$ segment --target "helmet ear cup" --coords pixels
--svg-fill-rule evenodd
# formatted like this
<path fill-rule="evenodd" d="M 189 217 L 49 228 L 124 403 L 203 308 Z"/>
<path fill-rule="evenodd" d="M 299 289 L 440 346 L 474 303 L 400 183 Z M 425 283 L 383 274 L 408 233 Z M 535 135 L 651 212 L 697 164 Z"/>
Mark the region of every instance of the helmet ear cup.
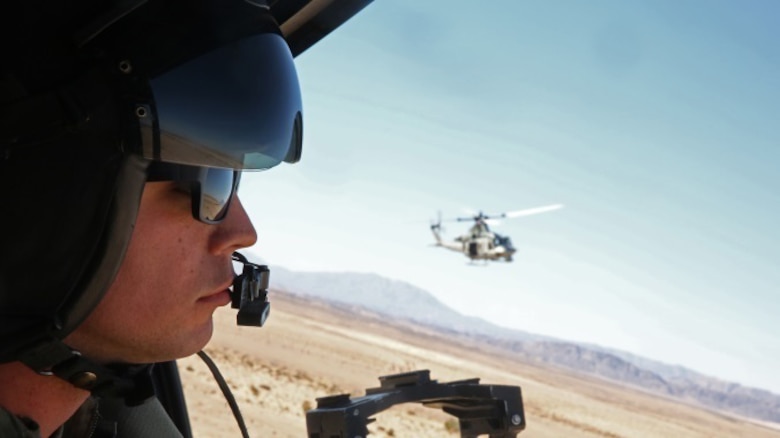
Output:
<path fill-rule="evenodd" d="M 28 144 L 6 149 L 0 160 L 0 200 L 4 204 L 0 218 L 0 227 L 3 231 L 3 243 L 0 250 L 0 362 L 15 360 L 20 352 L 42 337 L 51 336 L 62 338 L 75 328 L 96 305 L 110 284 L 120 264 L 132 229 L 145 180 L 146 161 L 122 152 L 117 141 L 102 129 L 85 131 L 45 144 Z M 111 121 L 98 118 L 96 126 L 113 126 Z"/>
<path fill-rule="evenodd" d="M 103 160 L 102 169 L 89 166 L 96 157 L 84 157 L 72 150 L 76 147 L 30 147 L 14 149 L 0 172 L 0 195 L 7 205 L 0 221 L 3 230 L 14 230 L 4 233 L 4 242 L 0 249 L 0 266 L 3 288 L 0 292 L 0 307 L 3 311 L 3 330 L 1 343 L 3 350 L 15 339 L 24 338 L 7 319 L 13 315 L 22 318 L 33 318 L 40 323 L 52 324 L 56 314 L 66 299 L 75 289 L 96 246 L 107 216 L 109 201 L 100 197 L 105 187 L 114 185 L 110 173 L 118 171 L 118 158 Z"/>
<path fill-rule="evenodd" d="M 125 255 L 133 231 L 146 181 L 146 172 L 149 162 L 133 154 L 123 155 L 119 164 L 110 202 L 102 227 L 102 232 L 97 238 L 96 243 L 83 275 L 80 279 L 75 289 L 77 293 L 67 297 L 57 316 L 62 328 L 56 333 L 57 337 L 62 338 L 74 330 L 92 311 L 98 304 L 113 282 Z"/>

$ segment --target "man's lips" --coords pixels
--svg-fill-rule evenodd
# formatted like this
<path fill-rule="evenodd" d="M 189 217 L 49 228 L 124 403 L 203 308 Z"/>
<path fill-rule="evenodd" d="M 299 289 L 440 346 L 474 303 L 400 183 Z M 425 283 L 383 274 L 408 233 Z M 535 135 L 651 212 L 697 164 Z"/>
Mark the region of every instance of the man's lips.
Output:
<path fill-rule="evenodd" d="M 225 305 L 231 302 L 232 299 L 228 290 L 226 289 L 222 291 L 199 299 L 198 300 L 199 303 L 214 304 L 221 306 Z"/>
<path fill-rule="evenodd" d="M 228 288 L 232 285 L 232 279 L 228 282 L 227 282 L 211 294 L 204 296 L 198 299 L 198 302 L 214 303 L 218 303 L 222 305 L 229 303 L 231 300 L 230 292 Z"/>

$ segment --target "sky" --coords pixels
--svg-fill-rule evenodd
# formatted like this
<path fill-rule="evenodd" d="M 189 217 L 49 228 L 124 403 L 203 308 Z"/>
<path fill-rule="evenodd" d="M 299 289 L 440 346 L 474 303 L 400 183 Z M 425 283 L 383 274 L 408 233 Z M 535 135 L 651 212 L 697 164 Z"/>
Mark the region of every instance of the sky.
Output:
<path fill-rule="evenodd" d="M 623 350 L 732 381 L 780 393 L 780 298 L 780 236 L 775 225 L 780 222 L 780 31 L 780 2 L 753 0 L 749 2 L 684 0 L 544 1 L 377 0 L 296 60 L 304 99 L 304 148 L 302 162 L 243 176 L 240 195 L 260 237 L 252 252 L 272 266 L 301 271 L 371 272 L 421 287 L 455 310 L 511 328 Z M 553 212 L 504 221 L 495 231 L 510 236 L 518 250 L 513 262 L 471 266 L 464 255 L 434 247 L 429 225 L 439 210 L 446 219 L 474 212 L 497 213 L 559 203 L 566 207 Z M 446 223 L 444 237 L 451 239 L 467 230 L 468 224 Z"/>

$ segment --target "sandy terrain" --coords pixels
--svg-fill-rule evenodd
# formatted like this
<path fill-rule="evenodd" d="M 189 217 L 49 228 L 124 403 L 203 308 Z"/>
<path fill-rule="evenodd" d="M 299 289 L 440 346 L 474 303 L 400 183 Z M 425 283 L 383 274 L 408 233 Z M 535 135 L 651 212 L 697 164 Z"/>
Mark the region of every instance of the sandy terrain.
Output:
<path fill-rule="evenodd" d="M 273 295 L 272 315 L 266 327 L 260 329 L 235 326 L 235 310 L 221 308 L 215 316 L 215 336 L 205 350 L 215 361 L 233 390 L 252 437 L 306 437 L 305 411 L 316 406 L 315 398 L 342 393 L 363 396 L 365 388 L 378 386 L 378 376 L 422 369 L 431 370 L 431 378 L 442 382 L 478 377 L 485 383 L 521 386 L 528 426 L 519 436 L 546 437 L 780 437 L 780 431 L 773 425 L 763 425 L 716 413 L 596 379 L 516 361 L 495 352 L 482 351 L 476 346 L 458 344 L 420 327 L 388 324 L 364 312 L 347 312 L 316 303 L 308 303 L 277 293 Z M 237 425 L 215 381 L 198 357 L 190 357 L 179 362 L 195 437 L 240 437 Z M 404 404 L 379 414 L 370 428 L 372 437 L 457 437 L 456 421 L 440 411 L 413 404 Z"/>

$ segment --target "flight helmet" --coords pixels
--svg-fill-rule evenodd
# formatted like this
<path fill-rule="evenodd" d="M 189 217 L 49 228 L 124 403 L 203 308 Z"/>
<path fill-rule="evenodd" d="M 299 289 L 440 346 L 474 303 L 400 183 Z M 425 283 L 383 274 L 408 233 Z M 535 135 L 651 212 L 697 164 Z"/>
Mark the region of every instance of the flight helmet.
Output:
<path fill-rule="evenodd" d="M 265 170 L 283 162 L 293 163 L 301 159 L 302 115 L 300 92 L 292 55 L 266 5 L 258 1 L 232 0 L 88 0 L 72 2 L 50 1 L 15 2 L 0 14 L 3 50 L 0 72 L 0 263 L 0 363 L 20 360 L 40 373 L 52 373 L 86 389 L 105 388 L 104 393 L 122 392 L 123 380 L 84 358 L 60 342 L 94 310 L 116 275 L 131 236 L 143 187 L 148 179 L 174 179 L 184 174 L 196 179 L 210 204 L 193 208 L 198 220 L 217 223 L 225 213 L 230 196 L 214 203 L 209 190 L 234 192 L 240 170 Z"/>

